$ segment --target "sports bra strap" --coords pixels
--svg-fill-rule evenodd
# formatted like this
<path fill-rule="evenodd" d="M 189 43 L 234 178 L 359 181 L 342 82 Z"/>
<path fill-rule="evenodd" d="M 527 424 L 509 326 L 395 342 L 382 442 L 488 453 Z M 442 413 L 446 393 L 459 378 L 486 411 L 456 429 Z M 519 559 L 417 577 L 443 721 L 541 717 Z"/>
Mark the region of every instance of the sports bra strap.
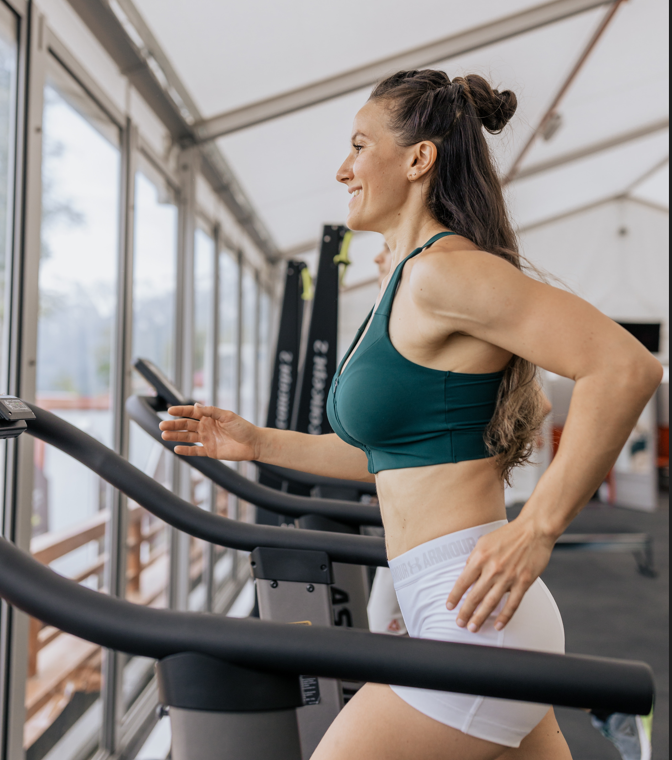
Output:
<path fill-rule="evenodd" d="M 408 258 L 424 250 L 432 245 L 437 241 L 442 238 L 447 236 L 456 235 L 457 233 L 449 231 L 446 231 L 438 233 L 434 236 L 424 245 L 419 249 L 417 249 L 413 252 L 412 252 Z"/>
<path fill-rule="evenodd" d="M 441 232 L 435 235 L 426 243 L 422 246 L 414 250 L 398 264 L 387 286 L 380 304 L 375 313 L 382 315 L 388 315 L 392 304 L 405 263 L 414 256 L 417 255 L 432 245 L 441 238 L 457 234 L 453 232 Z"/>

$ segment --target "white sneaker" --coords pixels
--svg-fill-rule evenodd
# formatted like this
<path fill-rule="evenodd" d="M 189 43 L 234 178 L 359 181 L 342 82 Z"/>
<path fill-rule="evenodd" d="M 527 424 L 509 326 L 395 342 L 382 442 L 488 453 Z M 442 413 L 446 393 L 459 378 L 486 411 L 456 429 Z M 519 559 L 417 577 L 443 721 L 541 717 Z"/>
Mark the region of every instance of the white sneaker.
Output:
<path fill-rule="evenodd" d="M 604 722 L 592 714 L 591 720 L 594 727 L 606 738 L 614 744 L 619 751 L 623 760 L 651 760 L 652 756 L 651 734 L 652 724 L 652 713 L 648 716 L 633 715 L 618 713 L 612 713 Z"/>

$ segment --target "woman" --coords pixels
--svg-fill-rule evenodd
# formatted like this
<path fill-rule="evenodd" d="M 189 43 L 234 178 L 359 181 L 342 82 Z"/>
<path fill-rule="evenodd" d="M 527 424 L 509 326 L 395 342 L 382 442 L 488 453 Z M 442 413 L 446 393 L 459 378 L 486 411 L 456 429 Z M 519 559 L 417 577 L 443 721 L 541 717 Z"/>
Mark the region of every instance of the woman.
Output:
<path fill-rule="evenodd" d="M 549 560 L 554 543 L 601 483 L 662 377 L 662 367 L 633 337 L 587 303 L 524 274 L 483 130 L 497 134 L 516 112 L 515 94 L 497 91 L 476 75 L 450 81 L 442 71 L 403 71 L 380 83 L 355 118 L 351 149 L 336 177 L 351 193 L 347 226 L 382 233 L 392 253 L 392 270 L 375 305 L 338 370 L 329 396 L 329 417 L 336 434 L 319 437 L 256 427 L 233 413 L 211 407 L 174 407 L 170 413 L 188 418 L 161 423 L 165 439 L 203 447 L 178 446 L 177 453 L 233 460 L 258 460 L 331 477 L 368 480 L 375 476 L 385 527 L 388 554 L 403 615 L 411 636 L 558 652 L 564 651 L 564 635 L 558 609 L 539 577 Z M 314 760 L 439 760 L 565 760 L 571 756 L 549 706 L 367 683 L 339 715 L 314 754 Z M 506 522 L 503 484 L 513 467 L 527 460 L 545 409 L 535 377 L 536 365 L 577 381 L 559 452 L 516 521 Z"/>

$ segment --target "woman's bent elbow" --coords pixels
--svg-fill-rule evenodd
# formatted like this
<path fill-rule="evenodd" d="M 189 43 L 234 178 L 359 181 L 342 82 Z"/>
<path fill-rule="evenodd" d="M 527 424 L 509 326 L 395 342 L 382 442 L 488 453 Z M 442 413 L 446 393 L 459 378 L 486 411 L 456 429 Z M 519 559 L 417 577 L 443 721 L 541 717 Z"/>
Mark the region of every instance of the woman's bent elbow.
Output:
<path fill-rule="evenodd" d="M 632 389 L 649 399 L 656 391 L 663 379 L 664 373 L 663 365 L 651 354 L 648 354 L 644 357 L 638 356 L 636 360 L 631 363 L 628 368 L 627 377 L 628 384 Z"/>

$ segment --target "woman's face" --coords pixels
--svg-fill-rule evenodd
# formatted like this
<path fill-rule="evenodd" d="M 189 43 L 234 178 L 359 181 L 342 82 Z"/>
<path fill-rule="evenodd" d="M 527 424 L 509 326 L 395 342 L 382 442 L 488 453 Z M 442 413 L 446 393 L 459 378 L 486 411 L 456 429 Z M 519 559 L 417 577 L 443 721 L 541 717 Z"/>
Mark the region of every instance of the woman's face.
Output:
<path fill-rule="evenodd" d="M 383 231 L 396 221 L 401 210 L 409 195 L 411 184 L 407 175 L 412 162 L 412 148 L 403 148 L 399 146 L 388 126 L 385 106 L 381 102 L 369 101 L 357 114 L 354 121 L 350 152 L 337 173 L 337 180 L 347 186 L 351 196 L 346 223 L 351 230 L 362 230 Z"/>

